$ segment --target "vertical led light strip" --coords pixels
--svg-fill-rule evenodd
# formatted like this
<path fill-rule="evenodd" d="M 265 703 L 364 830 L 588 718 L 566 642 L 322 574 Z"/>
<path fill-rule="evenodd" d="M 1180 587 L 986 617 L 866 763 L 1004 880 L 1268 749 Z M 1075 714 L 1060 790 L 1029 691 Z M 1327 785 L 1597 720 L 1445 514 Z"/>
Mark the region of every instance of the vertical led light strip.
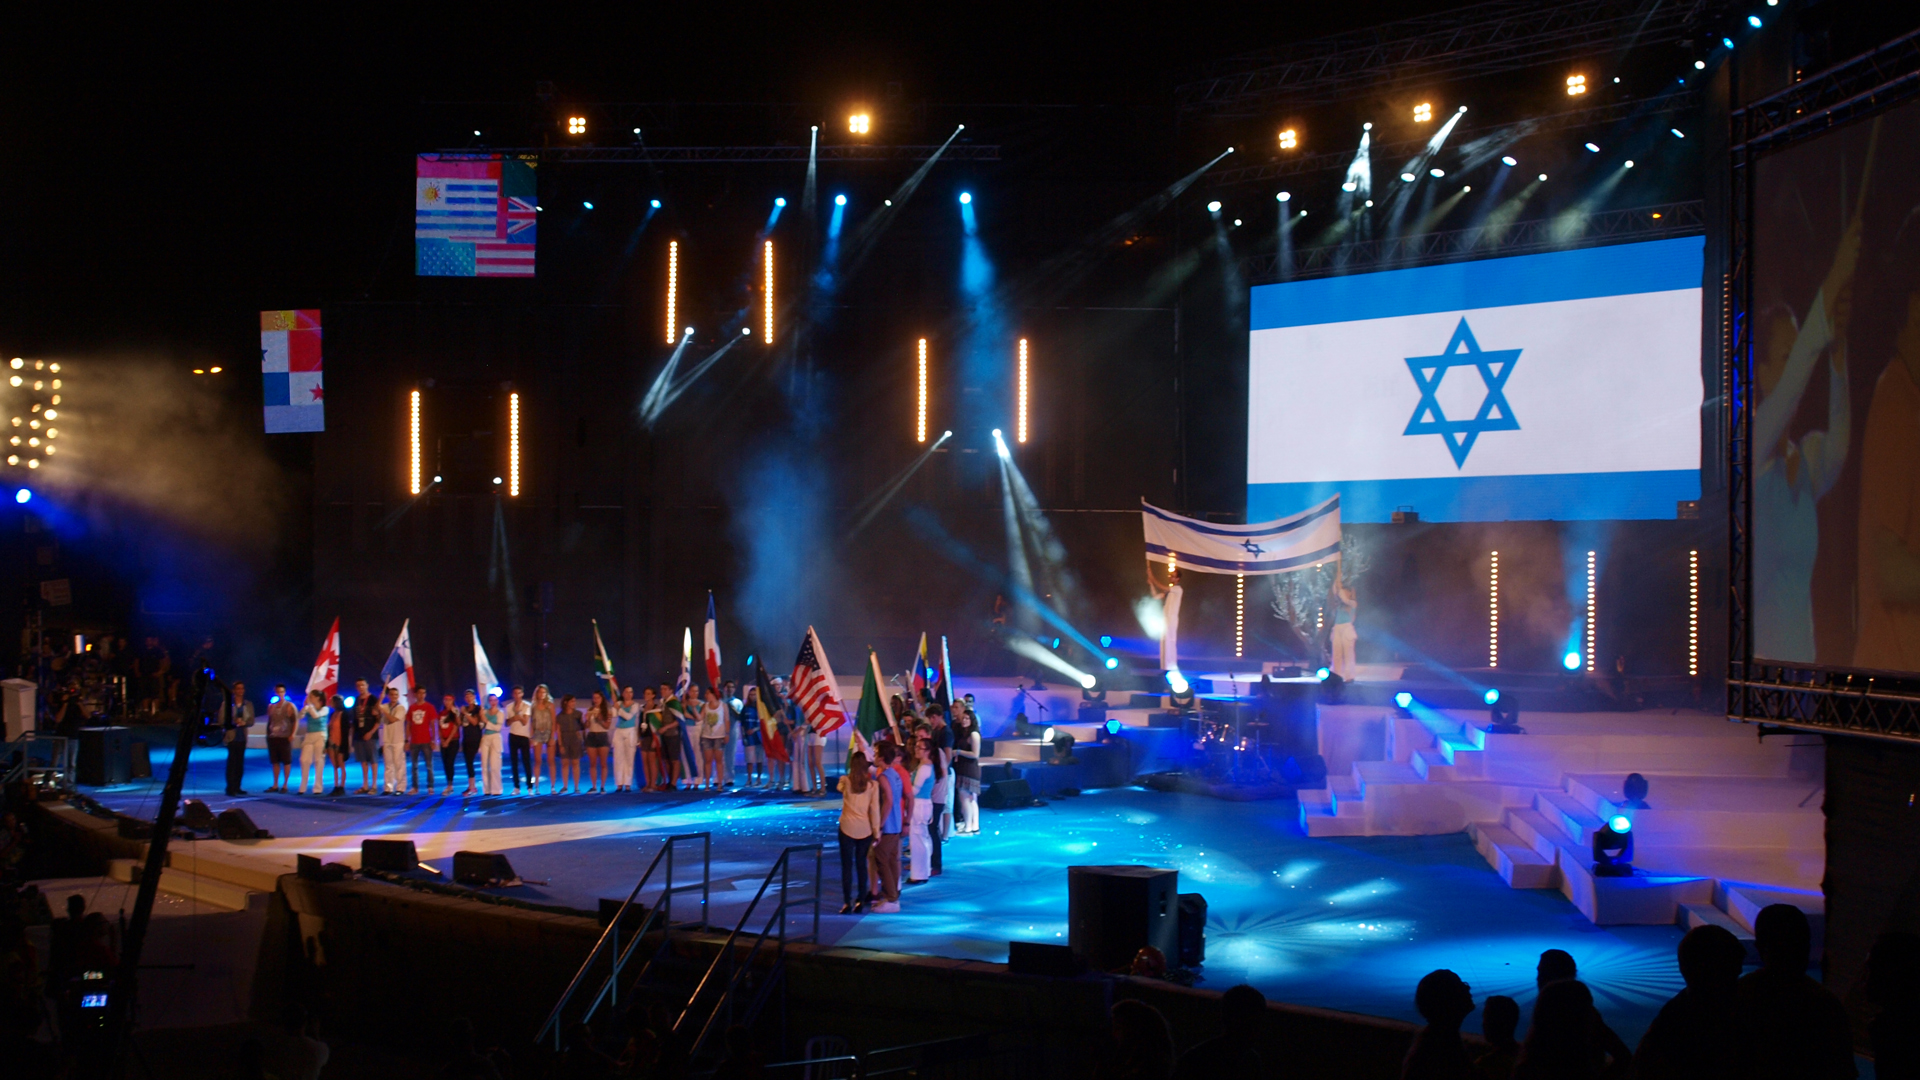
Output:
<path fill-rule="evenodd" d="M 927 339 L 922 338 L 918 340 L 917 377 L 916 442 L 925 443 L 927 436 L 928 391 L 928 364 Z"/>
<path fill-rule="evenodd" d="M 1498 576 L 1499 571 L 1498 550 L 1490 552 L 1489 638 L 1489 668 L 1498 668 L 1499 581 Z"/>
<path fill-rule="evenodd" d="M 665 341 L 669 346 L 677 342 L 677 314 L 676 307 L 677 285 L 678 243 L 675 239 L 669 241 L 669 256 L 668 277 L 666 291 L 666 318 Z"/>
<path fill-rule="evenodd" d="M 409 490 L 411 495 L 419 495 L 421 490 L 421 392 L 417 388 L 410 391 L 409 473 Z"/>
<path fill-rule="evenodd" d="M 772 241 L 768 240 L 764 242 L 763 255 L 763 284 L 764 288 L 763 339 L 768 345 L 772 342 L 774 334 L 774 250 Z"/>
<path fill-rule="evenodd" d="M 1245 601 L 1245 573 L 1236 573 L 1235 657 L 1239 658 L 1244 656 L 1244 623 Z"/>
<path fill-rule="evenodd" d="M 1019 339 L 1018 354 L 1017 410 L 1017 443 L 1024 444 L 1028 441 L 1029 427 L 1029 348 L 1027 338 Z"/>
<path fill-rule="evenodd" d="M 1688 580 L 1689 601 L 1688 620 L 1688 674 L 1695 677 L 1698 673 L 1698 626 L 1699 604 L 1699 570 L 1697 549 L 1689 551 Z"/>
<path fill-rule="evenodd" d="M 1587 554 L 1587 592 L 1585 666 L 1586 671 L 1590 673 L 1595 671 L 1595 634 L 1597 622 L 1596 599 L 1596 552 L 1590 550 Z"/>
<path fill-rule="evenodd" d="M 509 393 L 509 448 L 508 493 L 510 497 L 519 497 L 521 489 L 521 451 L 520 394 L 515 391 Z"/>

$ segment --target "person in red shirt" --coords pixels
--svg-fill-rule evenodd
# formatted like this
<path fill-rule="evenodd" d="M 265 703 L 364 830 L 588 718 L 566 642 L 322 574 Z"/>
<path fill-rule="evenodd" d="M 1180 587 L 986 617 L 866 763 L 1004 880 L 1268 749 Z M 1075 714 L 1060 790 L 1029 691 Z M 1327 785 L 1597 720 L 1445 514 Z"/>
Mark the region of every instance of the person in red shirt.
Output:
<path fill-rule="evenodd" d="M 454 782 L 456 762 L 460 754 L 461 744 L 460 718 L 453 694 L 444 694 L 437 715 L 437 729 L 435 741 L 439 748 L 447 785 L 442 794 L 451 795 Z"/>
<path fill-rule="evenodd" d="M 407 793 L 433 793 L 433 769 L 432 752 L 439 742 L 437 725 L 438 711 L 430 702 L 425 691 L 416 690 L 415 700 L 408 708 L 406 716 Z M 424 786 L 416 779 L 420 772 L 424 773 Z"/>

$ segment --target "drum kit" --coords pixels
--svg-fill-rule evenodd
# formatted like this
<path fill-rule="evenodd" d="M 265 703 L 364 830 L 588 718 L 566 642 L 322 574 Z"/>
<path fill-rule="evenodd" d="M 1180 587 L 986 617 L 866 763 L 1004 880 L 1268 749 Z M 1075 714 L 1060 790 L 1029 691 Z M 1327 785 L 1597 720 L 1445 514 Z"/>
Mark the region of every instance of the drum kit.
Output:
<path fill-rule="evenodd" d="M 1207 779 L 1222 782 L 1247 783 L 1269 783 L 1274 773 L 1267 759 L 1263 741 L 1272 725 L 1263 718 L 1241 720 L 1229 713 L 1197 714 L 1193 719 L 1195 737 L 1193 747 L 1199 757 L 1203 773 Z"/>

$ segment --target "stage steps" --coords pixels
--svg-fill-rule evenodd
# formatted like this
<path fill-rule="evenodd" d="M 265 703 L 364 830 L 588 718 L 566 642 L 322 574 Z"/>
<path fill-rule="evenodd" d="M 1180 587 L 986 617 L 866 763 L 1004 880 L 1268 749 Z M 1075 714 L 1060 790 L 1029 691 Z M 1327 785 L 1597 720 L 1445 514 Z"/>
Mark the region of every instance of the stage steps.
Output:
<path fill-rule="evenodd" d="M 244 886 L 176 869 L 170 866 L 162 869 L 158 887 L 161 891 L 230 911 L 247 911 L 256 902 L 265 903 L 266 894 L 249 889 Z M 132 859 L 109 859 L 107 876 L 119 883 L 138 884 L 145 864 Z"/>

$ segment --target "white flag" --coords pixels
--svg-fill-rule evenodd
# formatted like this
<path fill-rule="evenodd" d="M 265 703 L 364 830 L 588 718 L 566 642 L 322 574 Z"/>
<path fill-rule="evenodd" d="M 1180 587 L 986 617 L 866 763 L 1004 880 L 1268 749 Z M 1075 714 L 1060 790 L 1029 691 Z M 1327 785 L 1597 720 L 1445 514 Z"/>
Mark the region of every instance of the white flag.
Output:
<path fill-rule="evenodd" d="M 482 705 L 486 704 L 486 697 L 490 692 L 497 695 L 502 688 L 484 649 L 476 626 L 473 626 L 473 645 L 476 670 L 477 691 Z"/>

